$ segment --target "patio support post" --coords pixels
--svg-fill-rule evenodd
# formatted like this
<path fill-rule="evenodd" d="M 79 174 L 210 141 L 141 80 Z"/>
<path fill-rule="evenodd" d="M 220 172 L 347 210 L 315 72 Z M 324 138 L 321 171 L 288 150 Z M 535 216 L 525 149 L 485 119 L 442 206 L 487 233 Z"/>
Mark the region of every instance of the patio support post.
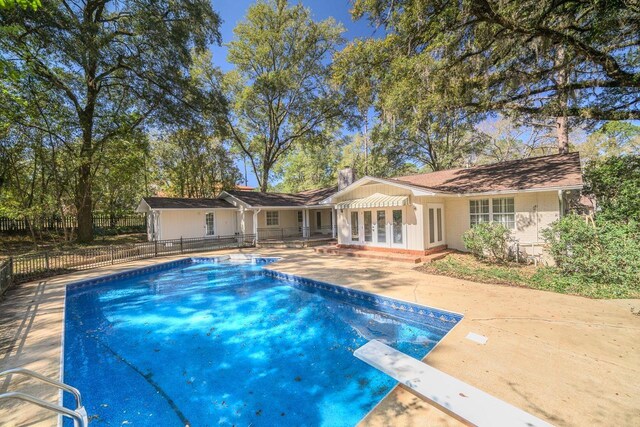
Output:
<path fill-rule="evenodd" d="M 303 234 L 302 238 L 308 238 L 310 234 L 309 231 L 309 214 L 308 209 L 303 209 Z"/>
<path fill-rule="evenodd" d="M 255 242 L 258 242 L 258 214 L 260 211 L 260 209 L 256 209 L 258 210 L 254 210 L 253 217 L 253 231 Z"/>
<path fill-rule="evenodd" d="M 332 221 L 331 220 L 332 228 L 332 237 L 334 240 L 337 236 L 337 232 L 336 215 L 336 208 L 332 207 L 331 209 Z"/>

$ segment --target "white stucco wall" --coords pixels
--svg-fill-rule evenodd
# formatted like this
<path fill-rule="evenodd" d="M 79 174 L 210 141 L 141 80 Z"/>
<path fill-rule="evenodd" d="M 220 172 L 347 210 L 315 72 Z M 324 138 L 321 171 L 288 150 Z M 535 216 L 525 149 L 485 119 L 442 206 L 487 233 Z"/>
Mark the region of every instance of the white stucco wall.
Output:
<path fill-rule="evenodd" d="M 497 196 L 448 198 L 445 199 L 445 212 L 447 239 L 447 243 L 450 248 L 461 250 L 465 250 L 461 235 L 470 228 L 469 200 L 478 199 L 488 199 L 506 197 L 514 197 L 514 203 L 516 224 L 512 234 L 515 239 L 519 240 L 522 245 L 543 242 L 542 230 L 548 227 L 551 223 L 559 218 L 559 204 L 558 193 L 554 191 L 548 192 L 536 192 Z"/>
<path fill-rule="evenodd" d="M 213 212 L 215 216 L 215 232 L 214 236 L 223 236 L 234 235 L 236 232 L 236 211 L 229 209 L 215 209 L 213 210 L 161 210 L 159 216 L 160 240 L 176 239 L 183 238 L 198 238 L 205 237 L 205 214 L 209 212 Z"/>
<path fill-rule="evenodd" d="M 539 253 L 543 240 L 541 232 L 559 217 L 558 193 L 554 191 L 511 194 L 495 196 L 469 197 L 451 197 L 411 196 L 411 191 L 385 184 L 370 184 L 358 188 L 338 198 L 337 202 L 362 198 L 377 193 L 389 195 L 409 195 L 409 205 L 403 208 L 403 214 L 406 242 L 402 249 L 423 250 L 428 248 L 429 234 L 427 208 L 429 204 L 442 204 L 444 208 L 444 225 L 445 243 L 449 248 L 465 251 L 465 247 L 462 240 L 463 233 L 470 228 L 470 218 L 469 199 L 489 199 L 498 198 L 513 197 L 516 223 L 513 235 L 525 249 L 533 243 L 537 244 L 534 252 Z M 352 245 L 376 245 L 372 243 L 351 241 L 351 209 L 337 210 L 338 243 Z M 364 228 L 362 211 L 371 210 L 375 220 L 376 207 L 370 209 L 358 209 L 360 234 L 364 235 Z M 387 224 L 391 223 L 391 215 L 387 213 Z"/>

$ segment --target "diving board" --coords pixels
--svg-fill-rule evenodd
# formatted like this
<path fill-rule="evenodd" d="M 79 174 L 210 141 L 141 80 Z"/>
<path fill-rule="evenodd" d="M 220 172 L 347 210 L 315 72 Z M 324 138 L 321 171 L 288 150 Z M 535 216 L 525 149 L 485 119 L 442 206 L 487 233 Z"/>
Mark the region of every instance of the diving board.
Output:
<path fill-rule="evenodd" d="M 546 427 L 550 424 L 514 406 L 507 403 L 403 353 L 392 348 L 376 340 L 371 341 L 354 351 L 354 356 L 385 373 L 401 383 L 418 395 L 453 415 L 467 422 L 477 426 Z"/>

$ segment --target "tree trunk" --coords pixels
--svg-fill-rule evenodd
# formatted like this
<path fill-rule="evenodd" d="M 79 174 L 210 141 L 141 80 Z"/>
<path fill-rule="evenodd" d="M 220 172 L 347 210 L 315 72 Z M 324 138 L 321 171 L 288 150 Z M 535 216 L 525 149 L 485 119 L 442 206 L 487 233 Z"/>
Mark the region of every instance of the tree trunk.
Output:
<path fill-rule="evenodd" d="M 270 166 L 265 163 L 263 163 L 263 167 L 261 176 L 260 189 L 261 192 L 266 192 L 268 187 L 268 180 L 270 168 Z"/>
<path fill-rule="evenodd" d="M 93 119 L 86 116 L 81 118 L 81 122 L 83 130 L 83 140 L 80 152 L 80 165 L 78 171 L 78 184 L 76 194 L 76 202 L 78 229 L 77 240 L 82 243 L 87 243 L 93 241 L 94 237 L 92 215 L 93 204 L 92 195 L 92 146 L 93 140 L 92 129 Z"/>
<path fill-rule="evenodd" d="M 76 204 L 77 212 L 77 218 L 78 232 L 77 237 L 79 242 L 86 243 L 93 241 L 94 236 L 93 233 L 92 208 L 91 179 L 91 171 L 90 164 L 82 164 L 79 169 L 79 181 L 77 193 L 77 200 Z"/>
<path fill-rule="evenodd" d="M 558 152 L 561 154 L 567 154 L 569 151 L 569 131 L 568 120 L 567 116 L 556 117 L 556 126 L 558 145 Z"/>
<path fill-rule="evenodd" d="M 569 151 L 569 133 L 568 118 L 566 112 L 568 106 L 569 96 L 566 87 L 568 80 L 568 71 L 565 63 L 565 51 L 563 46 L 559 46 L 556 59 L 557 62 L 561 67 L 558 72 L 557 79 L 558 88 L 560 92 L 560 106 L 562 109 L 562 115 L 556 118 L 556 124 L 558 147 L 559 154 L 567 154 Z"/>

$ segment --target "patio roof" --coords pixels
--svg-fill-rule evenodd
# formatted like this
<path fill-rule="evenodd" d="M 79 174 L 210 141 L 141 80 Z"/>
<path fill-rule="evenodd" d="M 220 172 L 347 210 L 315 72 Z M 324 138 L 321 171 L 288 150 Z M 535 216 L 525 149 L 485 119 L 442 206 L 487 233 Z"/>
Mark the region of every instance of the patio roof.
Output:
<path fill-rule="evenodd" d="M 379 207 L 400 207 L 408 204 L 408 196 L 394 196 L 375 193 L 375 194 L 359 199 L 344 201 L 337 204 L 335 208 L 342 209 L 372 208 Z"/>
<path fill-rule="evenodd" d="M 292 194 L 290 193 L 273 193 L 250 191 L 242 191 L 234 190 L 226 191 L 225 193 L 242 202 L 251 207 L 293 207 L 316 206 L 327 197 L 337 191 L 336 187 L 330 187 L 316 190 L 310 190 Z"/>

